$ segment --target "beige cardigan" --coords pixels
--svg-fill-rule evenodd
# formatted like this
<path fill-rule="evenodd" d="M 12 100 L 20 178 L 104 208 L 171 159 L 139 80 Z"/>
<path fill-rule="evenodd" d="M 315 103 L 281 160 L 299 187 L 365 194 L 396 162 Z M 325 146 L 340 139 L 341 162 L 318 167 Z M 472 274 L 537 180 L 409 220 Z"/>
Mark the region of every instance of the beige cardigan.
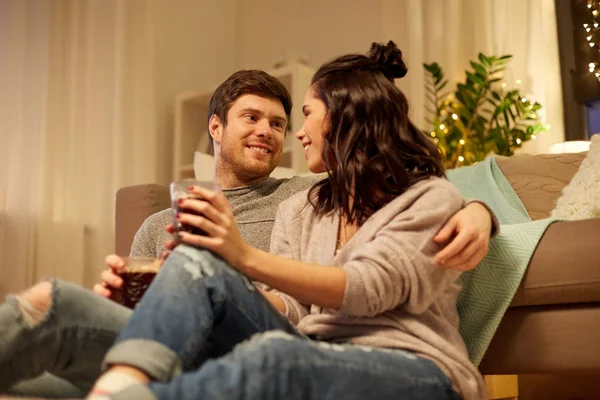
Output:
<path fill-rule="evenodd" d="M 339 266 L 347 272 L 347 282 L 343 304 L 339 311 L 301 304 L 290 296 L 276 291 L 286 305 L 286 316 L 304 333 L 325 341 L 338 341 L 376 347 L 405 349 L 432 360 L 450 377 L 455 388 L 465 400 L 486 398 L 483 378 L 469 360 L 466 348 L 458 330 L 459 323 L 456 306 L 460 285 L 457 281 L 461 272 L 437 266 L 432 258 L 442 246 L 435 243 L 432 239 L 447 220 L 465 204 L 456 187 L 443 179 L 431 178 L 414 185 L 371 217 L 336 255 L 335 251 L 340 216 L 317 217 L 312 206 L 307 201 L 307 190 L 296 195 L 280 204 L 271 239 L 271 253 L 306 262 Z"/>

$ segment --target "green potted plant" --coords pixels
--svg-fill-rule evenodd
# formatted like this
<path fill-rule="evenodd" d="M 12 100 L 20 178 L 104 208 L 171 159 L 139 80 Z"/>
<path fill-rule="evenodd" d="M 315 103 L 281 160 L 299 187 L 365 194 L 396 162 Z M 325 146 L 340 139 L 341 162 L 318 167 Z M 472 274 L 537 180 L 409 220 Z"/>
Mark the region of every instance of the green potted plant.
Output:
<path fill-rule="evenodd" d="M 534 139 L 537 134 L 547 131 L 548 126 L 540 122 L 538 111 L 543 107 L 537 102 L 532 102 L 520 94 L 518 89 L 504 90 L 502 74 L 512 55 L 494 56 L 486 56 L 480 53 L 477 62 L 471 61 L 472 70 L 466 70 L 466 79 L 464 83 L 458 83 L 454 92 L 444 90 L 448 83 L 440 66 L 436 63 L 424 64 L 428 80 L 426 88 L 429 105 L 427 109 L 431 116 L 428 122 L 432 123 L 432 128 L 428 133 L 436 143 L 443 157 L 444 163 L 447 168 L 473 164 L 492 154 L 509 156 L 526 141 Z"/>

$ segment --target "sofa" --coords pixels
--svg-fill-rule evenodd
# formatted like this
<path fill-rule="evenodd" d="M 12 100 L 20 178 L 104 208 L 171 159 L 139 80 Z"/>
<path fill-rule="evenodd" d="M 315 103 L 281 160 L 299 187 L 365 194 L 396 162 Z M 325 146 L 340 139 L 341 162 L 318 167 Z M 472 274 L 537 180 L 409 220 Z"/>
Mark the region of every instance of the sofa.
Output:
<path fill-rule="evenodd" d="M 586 374 L 600 374 L 600 219 L 554 223 L 548 228 L 534 253 L 525 276 L 489 347 L 479 368 L 484 375 L 569 373 Z M 527 155 L 497 158 L 498 165 L 523 203 L 533 220 L 548 218 L 562 190 L 576 173 L 586 153 L 577 154 Z M 118 191 L 116 201 L 116 253 L 128 254 L 134 234 L 146 217 L 169 206 L 168 187 L 150 184 L 122 188 Z"/>

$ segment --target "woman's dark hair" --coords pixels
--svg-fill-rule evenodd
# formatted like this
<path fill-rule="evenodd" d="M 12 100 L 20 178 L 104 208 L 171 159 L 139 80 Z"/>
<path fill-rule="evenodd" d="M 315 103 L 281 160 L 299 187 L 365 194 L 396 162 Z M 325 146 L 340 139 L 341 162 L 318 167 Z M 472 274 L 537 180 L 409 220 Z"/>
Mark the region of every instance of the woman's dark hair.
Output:
<path fill-rule="evenodd" d="M 394 79 L 404 77 L 407 71 L 401 52 L 391 40 L 387 45 L 374 42 L 367 55 L 353 54 L 341 56 L 321 66 L 312 79 L 312 89 L 316 97 L 325 103 L 331 128 L 324 136 L 323 158 L 329 177 L 310 188 L 309 199 L 319 215 L 326 215 L 339 208 L 349 222 L 355 222 L 361 225 L 372 215 L 402 193 L 413 184 L 433 176 L 444 177 L 444 170 L 438 148 L 410 122 L 408 115 L 408 105 L 405 95 L 394 85 Z"/>

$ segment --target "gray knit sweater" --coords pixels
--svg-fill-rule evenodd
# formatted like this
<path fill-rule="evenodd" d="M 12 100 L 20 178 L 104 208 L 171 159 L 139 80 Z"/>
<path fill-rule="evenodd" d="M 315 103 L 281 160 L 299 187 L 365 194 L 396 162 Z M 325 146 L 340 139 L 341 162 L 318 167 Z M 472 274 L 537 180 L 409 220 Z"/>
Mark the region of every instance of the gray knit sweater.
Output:
<path fill-rule="evenodd" d="M 483 379 L 475 367 L 469 360 L 466 348 L 458 329 L 459 324 L 456 303 L 461 286 L 458 281 L 461 272 L 437 266 L 433 257 L 442 246 L 434 242 L 433 238 L 446 221 L 464 205 L 464 201 L 455 187 L 445 179 L 431 178 L 413 186 L 370 218 L 336 255 L 339 220 L 337 214 L 319 218 L 307 200 L 307 192 L 299 193 L 280 205 L 272 235 L 271 252 L 287 257 L 310 263 L 339 266 L 347 272 L 347 282 L 342 306 L 339 311 L 300 303 L 290 296 L 276 291 L 286 305 L 286 316 L 304 333 L 325 341 L 337 341 L 377 347 L 406 349 L 434 361 L 451 379 L 455 388 L 465 400 L 482 399 L 486 397 Z"/>
<path fill-rule="evenodd" d="M 257 248 L 268 251 L 275 217 L 279 204 L 293 195 L 307 189 L 324 176 L 310 177 L 295 177 L 288 179 L 278 179 L 270 178 L 264 181 L 248 186 L 232 189 L 224 189 L 223 192 L 231 206 L 242 236 L 246 242 Z M 172 222 L 172 216 L 171 209 L 167 209 L 149 216 L 144 222 L 134 237 L 130 253 L 131 256 L 158 258 L 165 250 L 164 244 L 172 236 L 165 231 L 165 226 Z"/>

